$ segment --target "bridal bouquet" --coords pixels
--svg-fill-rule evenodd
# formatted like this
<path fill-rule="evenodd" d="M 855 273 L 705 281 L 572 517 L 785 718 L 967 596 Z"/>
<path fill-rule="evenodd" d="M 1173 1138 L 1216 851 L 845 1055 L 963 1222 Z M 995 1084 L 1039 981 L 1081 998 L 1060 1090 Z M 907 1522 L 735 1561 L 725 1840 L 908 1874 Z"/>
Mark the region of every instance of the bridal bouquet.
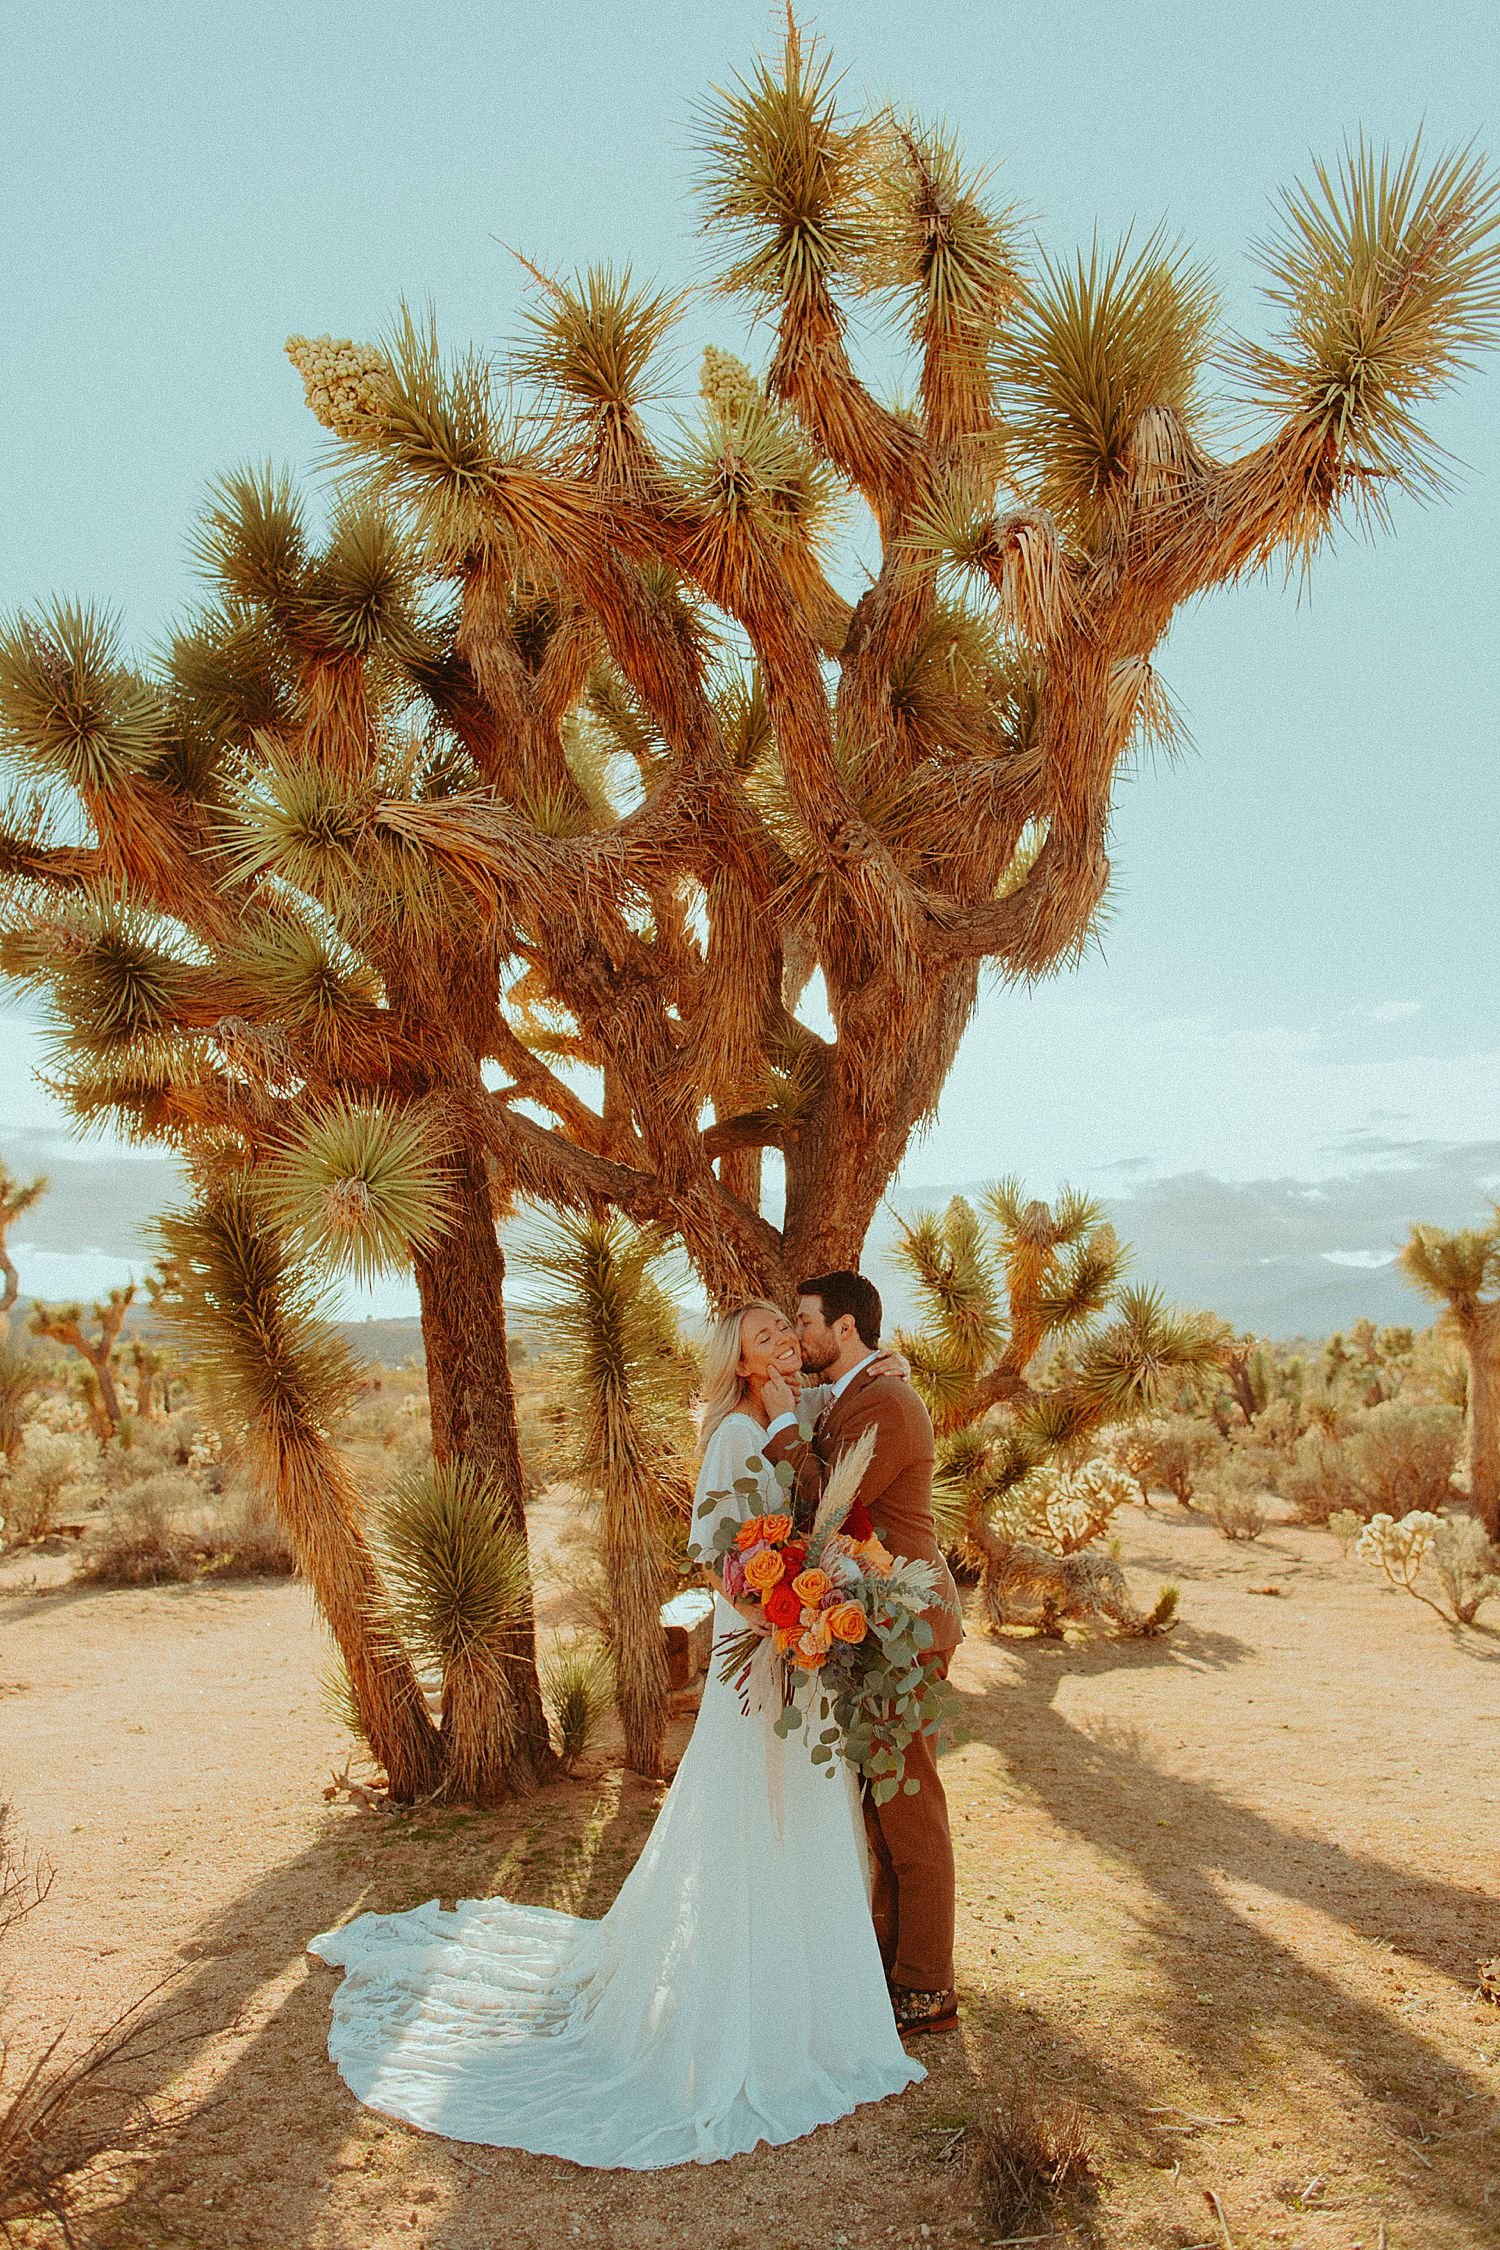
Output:
<path fill-rule="evenodd" d="M 933 1634 L 922 1613 L 937 1599 L 938 1571 L 928 1562 L 894 1558 L 876 1536 L 868 1510 L 854 1498 L 874 1446 L 872 1432 L 836 1464 L 810 1530 L 800 1534 L 790 1513 L 770 1513 L 719 1525 L 712 1551 L 732 1602 L 759 1604 L 770 1634 L 750 1625 L 721 1643 L 720 1679 L 737 1686 L 748 1711 L 750 1667 L 769 1643 L 773 1673 L 782 1704 L 775 1731 L 784 1737 L 816 1714 L 827 1722 L 811 1750 L 812 1761 L 831 1771 L 840 1752 L 859 1770 L 877 1804 L 920 1783 L 903 1777 L 906 1748 L 918 1733 L 940 1730 L 953 1692 L 922 1665 Z M 753 1473 L 734 1486 L 745 1497 L 761 1496 Z M 699 1514 L 711 1514 L 727 1496 L 715 1493 L 703 1502 Z M 754 1457 L 745 1464 L 751 1473 L 763 1465 Z"/>

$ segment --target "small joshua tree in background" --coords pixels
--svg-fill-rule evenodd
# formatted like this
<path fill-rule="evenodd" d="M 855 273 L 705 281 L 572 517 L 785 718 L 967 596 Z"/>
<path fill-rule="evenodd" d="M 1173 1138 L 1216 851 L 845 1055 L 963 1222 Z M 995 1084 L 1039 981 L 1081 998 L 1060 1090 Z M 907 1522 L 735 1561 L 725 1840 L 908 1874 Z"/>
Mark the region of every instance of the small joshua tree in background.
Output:
<path fill-rule="evenodd" d="M 899 1336 L 936 1427 L 946 1530 L 977 1563 L 990 1616 L 1003 1624 L 1022 1600 L 1030 1571 L 1054 1608 L 1074 1581 L 1081 1606 L 1102 1606 L 1122 1623 L 1142 1622 L 1127 1600 L 1119 1567 L 1105 1558 L 1048 1554 L 1035 1537 L 1057 1479 L 1080 1471 L 1105 1431 L 1155 1403 L 1165 1380 L 1220 1369 L 1224 1347 L 1223 1326 L 1203 1315 L 1173 1313 L 1155 1292 L 1125 1285 L 1126 1254 L 1098 1203 L 1068 1190 L 1053 1205 L 1025 1199 L 1018 1183 L 1009 1179 L 986 1192 L 981 1210 L 956 1197 L 941 1216 L 924 1212 L 903 1226 L 897 1254 L 916 1281 L 924 1315 L 922 1328 Z M 1096 1517 L 1101 1531 L 1118 1497 Z"/>
<path fill-rule="evenodd" d="M 29 1321 L 33 1333 L 72 1350 L 85 1363 L 88 1400 L 98 1436 L 103 1442 L 117 1434 L 126 1415 L 116 1380 L 120 1334 L 136 1292 L 134 1284 L 111 1290 L 107 1299 L 95 1302 L 87 1314 L 79 1303 L 58 1307 L 36 1304 Z M 98 1333 L 89 1333 L 86 1324 L 91 1319 Z"/>
<path fill-rule="evenodd" d="M 1490 1540 L 1500 1542 L 1500 1206 L 1495 1207 L 1495 1222 L 1488 1228 L 1445 1232 L 1428 1225 L 1415 1225 L 1398 1260 L 1406 1277 L 1424 1296 L 1443 1307 L 1439 1323 L 1461 1345 L 1467 1368 L 1467 1466 L 1469 1501 Z"/>

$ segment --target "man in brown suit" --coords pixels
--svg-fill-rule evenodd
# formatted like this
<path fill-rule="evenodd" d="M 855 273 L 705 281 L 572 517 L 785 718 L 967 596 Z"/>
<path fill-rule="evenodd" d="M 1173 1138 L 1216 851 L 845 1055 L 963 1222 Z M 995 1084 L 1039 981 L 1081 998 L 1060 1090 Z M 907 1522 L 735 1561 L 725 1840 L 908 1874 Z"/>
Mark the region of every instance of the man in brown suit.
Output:
<path fill-rule="evenodd" d="M 771 1463 L 791 1463 L 800 1514 L 812 1511 L 832 1463 L 873 1426 L 874 1449 L 854 1504 L 868 1509 L 875 1530 L 893 1555 L 935 1563 L 940 1571 L 939 1604 L 926 1613 L 934 1642 L 926 1661 L 940 1677 L 963 1633 L 957 1593 L 936 1537 L 931 1498 L 935 1447 L 931 1419 L 911 1383 L 870 1369 L 878 1354 L 883 1307 L 874 1285 L 856 1272 L 834 1272 L 800 1283 L 797 1317 L 804 1372 L 833 1391 L 815 1427 L 799 1422 L 790 1387 L 766 1385 L 764 1399 L 773 1416 L 761 1451 Z M 899 1791 L 878 1808 L 866 1795 L 865 1818 L 874 1867 L 872 1912 L 902 2035 L 949 2028 L 958 2018 L 953 1982 L 954 1864 L 946 1804 L 931 1737 L 922 1733 L 906 1749 L 905 1777 L 919 1780 L 917 1794 Z"/>

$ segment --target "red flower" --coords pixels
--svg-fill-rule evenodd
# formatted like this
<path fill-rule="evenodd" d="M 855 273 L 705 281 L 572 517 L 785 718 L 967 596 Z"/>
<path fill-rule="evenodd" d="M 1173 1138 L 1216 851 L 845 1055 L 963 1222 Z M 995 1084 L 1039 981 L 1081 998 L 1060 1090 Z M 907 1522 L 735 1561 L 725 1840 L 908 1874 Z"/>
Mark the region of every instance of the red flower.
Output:
<path fill-rule="evenodd" d="M 807 1550 L 805 1542 L 792 1542 L 780 1549 L 787 1580 L 794 1577 L 805 1567 Z"/>
<path fill-rule="evenodd" d="M 852 1540 L 862 1541 L 871 1537 L 874 1529 L 873 1520 L 868 1507 L 857 1498 L 851 1505 L 840 1527 L 841 1531 Z"/>
<path fill-rule="evenodd" d="M 802 1603 L 784 1577 L 767 1595 L 762 1604 L 765 1615 L 774 1626 L 786 1628 L 801 1624 Z"/>

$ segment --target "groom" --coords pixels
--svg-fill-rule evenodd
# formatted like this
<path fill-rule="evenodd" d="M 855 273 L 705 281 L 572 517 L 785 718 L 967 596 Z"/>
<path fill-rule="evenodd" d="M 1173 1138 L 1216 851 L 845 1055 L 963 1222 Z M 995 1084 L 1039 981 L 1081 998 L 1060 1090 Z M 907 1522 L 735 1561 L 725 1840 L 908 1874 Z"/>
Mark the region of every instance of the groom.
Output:
<path fill-rule="evenodd" d="M 883 1306 L 874 1284 L 854 1271 L 839 1271 L 810 1278 L 799 1285 L 797 1320 L 804 1372 L 833 1393 L 810 1437 L 799 1425 L 794 1394 L 778 1377 L 762 1393 L 772 1417 L 761 1452 L 769 1462 L 790 1462 L 801 1509 L 814 1507 L 833 1462 L 873 1427 L 875 1446 L 854 1505 L 868 1508 L 876 1533 L 895 1556 L 937 1564 L 942 1604 L 925 1613 L 934 1636 L 927 1666 L 941 1677 L 962 1634 L 957 1594 L 937 1541 L 931 1498 L 935 1446 L 931 1419 L 911 1384 L 870 1369 L 878 1355 Z M 901 2035 L 948 2029 L 958 2020 L 953 1982 L 954 1864 L 945 1798 L 930 1735 L 917 1734 L 905 1753 L 905 1778 L 919 1781 L 917 1794 L 898 1792 L 878 1807 L 866 1795 L 865 1820 L 875 1869 L 872 1911 Z"/>

